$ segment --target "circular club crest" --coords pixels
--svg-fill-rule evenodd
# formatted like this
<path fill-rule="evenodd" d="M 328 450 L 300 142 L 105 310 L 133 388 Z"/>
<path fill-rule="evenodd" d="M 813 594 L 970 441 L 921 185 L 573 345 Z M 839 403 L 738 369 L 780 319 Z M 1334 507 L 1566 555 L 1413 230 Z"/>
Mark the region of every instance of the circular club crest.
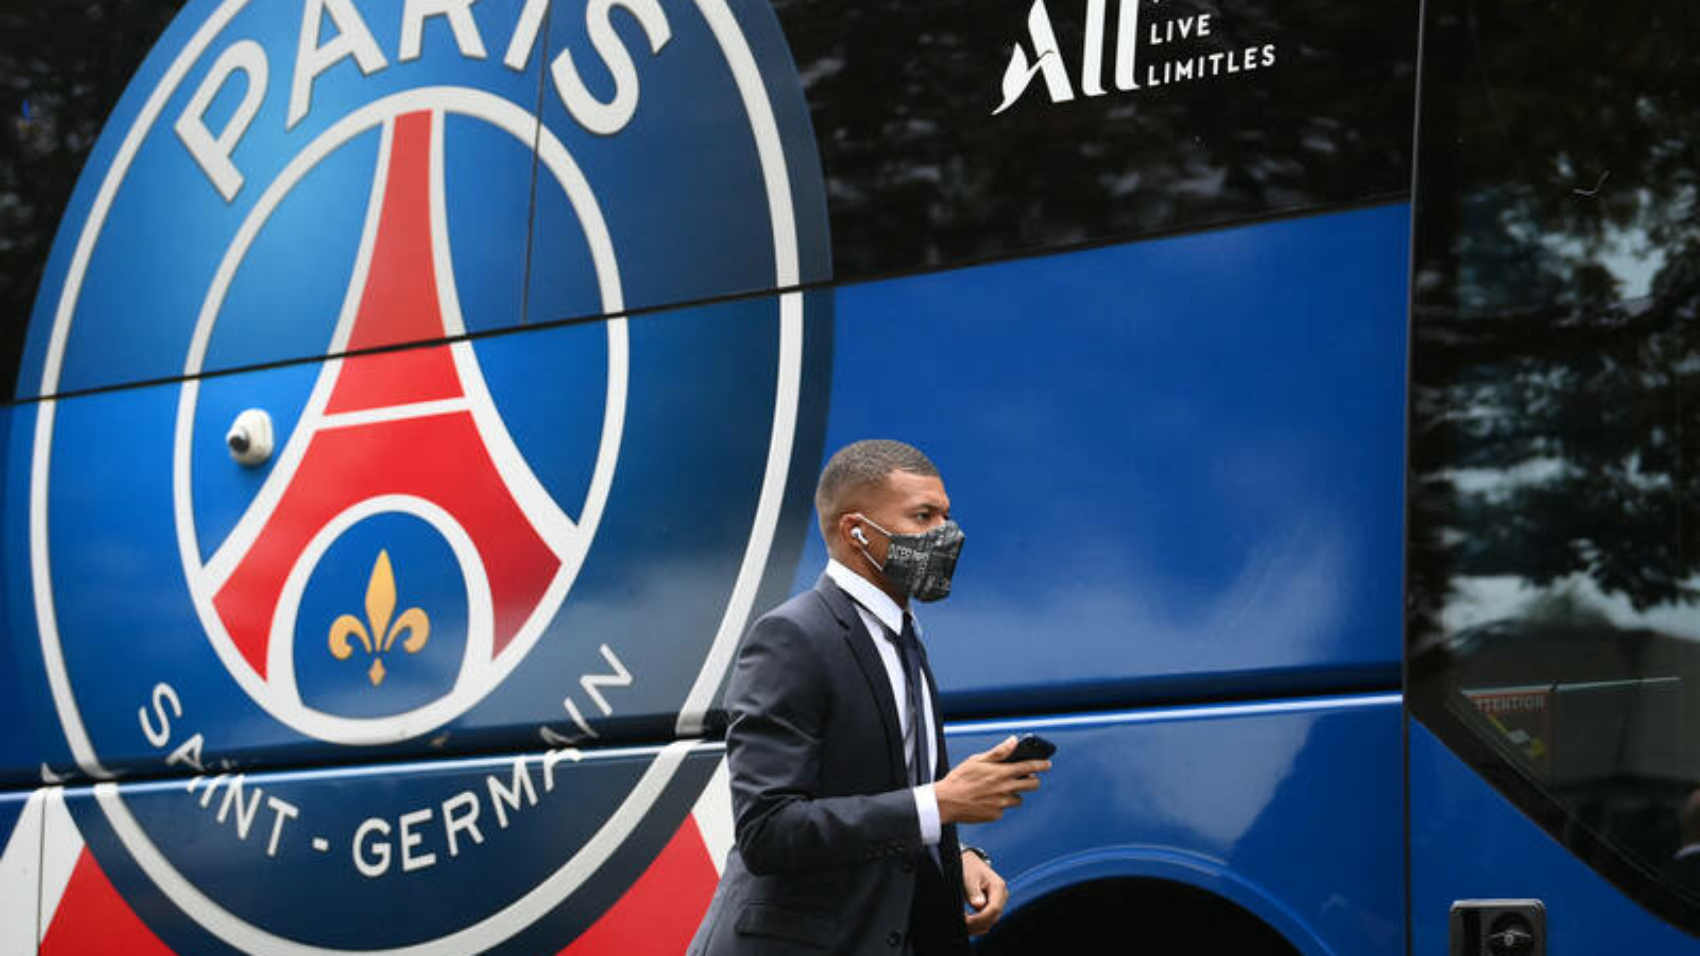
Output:
<path fill-rule="evenodd" d="M 715 765 L 690 751 L 750 614 L 788 588 L 808 519 L 807 487 L 820 454 L 824 407 L 807 396 L 830 358 L 830 297 L 796 288 L 828 277 L 824 194 L 799 81 L 770 8 L 758 0 L 472 0 L 421 4 L 191 2 L 137 74 L 94 151 L 64 219 L 32 321 L 33 386 L 52 398 L 36 404 L 28 500 L 28 555 L 43 661 L 71 760 L 94 778 L 163 777 L 161 784 L 103 785 L 71 808 L 87 843 L 124 894 L 163 897 L 154 929 L 189 949 L 201 933 L 248 952 L 525 950 L 591 925 L 675 835 Z M 259 412 L 276 441 L 270 455 L 233 456 L 228 436 Z M 377 758 L 527 750 L 532 756 L 378 766 Z M 259 773 L 279 764 L 358 763 L 338 772 Z M 628 751 L 571 745 L 652 741 Z"/>

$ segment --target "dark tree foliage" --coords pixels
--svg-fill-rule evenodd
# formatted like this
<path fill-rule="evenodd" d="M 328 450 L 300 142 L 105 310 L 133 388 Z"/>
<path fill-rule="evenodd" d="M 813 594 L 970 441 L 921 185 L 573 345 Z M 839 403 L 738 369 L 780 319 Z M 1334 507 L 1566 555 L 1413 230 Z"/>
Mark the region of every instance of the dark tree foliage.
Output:
<path fill-rule="evenodd" d="M 44 265 L 52 245 L 62 212 L 85 162 L 110 113 L 140 63 L 181 5 L 179 0 L 0 0 L 0 235 L 0 398 L 12 395 L 20 349 Z"/>
<path fill-rule="evenodd" d="M 1215 32 L 1192 47 L 1141 49 L 1145 65 L 1195 52 L 1274 44 L 1278 62 L 1251 72 L 1098 97 L 1080 95 L 1078 73 L 1084 33 L 1085 0 L 1051 0 L 1046 4 L 1077 98 L 1054 105 L 1036 88 L 995 118 L 1001 79 L 1015 43 L 1031 48 L 1026 23 L 1032 0 L 877 0 L 849 3 L 827 0 L 774 0 L 803 80 L 829 186 L 836 275 L 848 278 L 1355 202 L 1403 198 L 1409 183 L 1418 5 L 1410 0 L 1142 0 L 1142 24 L 1210 13 Z M 1117 3 L 1111 0 L 1107 33 L 1113 37 Z"/>
<path fill-rule="evenodd" d="M 1579 573 L 1640 609 L 1700 598 L 1689 582 L 1700 568 L 1694 508 L 1700 501 L 1700 340 L 1694 335 L 1700 294 L 1700 8 L 1691 3 L 1615 4 L 1487 3 L 1447 0 L 1430 14 L 1419 166 L 1413 350 L 1410 586 L 1414 633 L 1433 633 L 1457 577 L 1511 574 L 1540 587 Z"/>

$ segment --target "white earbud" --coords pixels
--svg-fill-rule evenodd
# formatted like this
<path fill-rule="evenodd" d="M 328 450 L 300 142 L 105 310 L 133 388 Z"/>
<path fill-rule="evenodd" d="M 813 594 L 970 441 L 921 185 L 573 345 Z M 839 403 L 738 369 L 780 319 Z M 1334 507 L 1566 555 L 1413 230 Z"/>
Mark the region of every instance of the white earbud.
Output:
<path fill-rule="evenodd" d="M 864 545 L 868 543 L 864 533 L 860 527 L 854 527 L 850 533 L 852 538 Z"/>

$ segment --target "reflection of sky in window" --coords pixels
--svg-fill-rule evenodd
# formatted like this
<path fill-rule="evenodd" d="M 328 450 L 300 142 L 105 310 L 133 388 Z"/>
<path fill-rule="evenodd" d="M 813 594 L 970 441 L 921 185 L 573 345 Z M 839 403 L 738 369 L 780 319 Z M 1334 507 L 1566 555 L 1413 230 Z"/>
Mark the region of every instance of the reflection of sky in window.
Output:
<path fill-rule="evenodd" d="M 1496 502 L 1503 502 L 1517 491 L 1575 474 L 1575 467 L 1561 459 L 1548 457 L 1530 459 L 1508 468 L 1495 469 L 1481 468 L 1460 468 L 1442 470 L 1441 475 L 1450 481 L 1460 494 L 1481 496 Z"/>
<path fill-rule="evenodd" d="M 1666 252 L 1648 234 L 1655 228 L 1686 220 L 1695 207 L 1695 192 L 1691 186 L 1663 184 L 1658 195 L 1646 184 L 1627 184 L 1613 181 L 1611 169 L 1578 169 L 1567 154 L 1554 155 L 1555 177 L 1551 184 L 1572 183 L 1570 194 L 1576 203 L 1600 203 L 1601 235 L 1595 243 L 1584 242 L 1549 223 L 1545 224 L 1538 241 L 1563 260 L 1579 264 L 1593 261 L 1617 278 L 1619 298 L 1632 299 L 1646 296 L 1651 292 L 1653 280 L 1666 263 Z M 1647 98 L 1637 99 L 1637 110 L 1643 123 L 1657 120 Z"/>
<path fill-rule="evenodd" d="M 1619 283 L 1617 291 L 1619 299 L 1633 299 L 1645 297 L 1651 293 L 1653 280 L 1664 266 L 1667 259 L 1664 248 L 1654 245 L 1643 228 L 1625 228 L 1607 224 L 1602 240 L 1591 250 L 1576 238 L 1562 233 L 1547 233 L 1541 237 L 1542 244 L 1564 260 L 1580 264 L 1592 261 L 1609 271 Z"/>
<path fill-rule="evenodd" d="M 1605 620 L 1622 629 L 1646 628 L 1700 642 L 1700 605 L 1667 601 L 1639 611 L 1624 594 L 1603 588 L 1589 575 L 1580 571 L 1541 587 L 1516 574 L 1456 575 L 1450 581 L 1450 595 L 1441 616 L 1444 631 L 1451 633 L 1495 621 L 1528 616 L 1539 606 L 1559 598 L 1576 613 Z M 1448 468 L 1439 473 L 1458 493 L 1488 503 L 1503 504 L 1514 494 L 1578 474 L 1577 466 L 1561 457 L 1536 456 L 1503 468 Z M 1639 452 L 1632 452 L 1625 461 L 1624 480 L 1641 491 L 1669 491 L 1674 486 L 1670 474 L 1644 470 Z M 1441 539 L 1451 547 L 1469 540 L 1469 530 L 1448 527 L 1440 529 Z M 1700 593 L 1700 574 L 1682 581 L 1680 586 Z"/>
<path fill-rule="evenodd" d="M 1555 596 L 1564 598 L 1581 616 L 1596 616 L 1623 630 L 1645 628 L 1700 643 L 1700 606 L 1673 602 L 1660 603 L 1638 612 L 1623 594 L 1604 591 L 1589 575 L 1577 573 L 1543 587 L 1533 586 L 1527 579 L 1514 575 L 1465 575 L 1452 578 L 1452 591 L 1440 617 L 1444 632 L 1454 634 L 1471 627 L 1496 621 L 1524 617 Z M 1691 576 L 1682 582 L 1683 587 L 1700 589 L 1700 576 Z"/>
<path fill-rule="evenodd" d="M 1653 279 L 1664 265 L 1666 258 L 1662 249 L 1655 247 L 1642 254 L 1636 254 L 1626 248 L 1620 247 L 1600 257 L 1598 261 L 1619 280 L 1621 295 L 1625 298 L 1638 298 L 1648 295 L 1651 291 Z"/>
<path fill-rule="evenodd" d="M 1603 269 L 1615 279 L 1614 299 L 1623 303 L 1650 298 L 1657 277 L 1669 262 L 1668 248 L 1653 237 L 1665 232 L 1667 243 L 1673 226 L 1688 222 L 1700 205 L 1693 187 L 1676 187 L 1657 195 L 1650 189 L 1615 188 L 1609 174 L 1574 188 L 1560 185 L 1573 179 L 1560 171 L 1559 182 L 1524 180 L 1479 188 L 1462 196 L 1458 304 L 1462 314 L 1483 316 L 1540 309 L 1551 305 L 1576 269 L 1592 265 Z M 1580 207 L 1563 215 L 1544 210 L 1531 193 L 1565 187 L 1576 204 L 1609 204 L 1604 208 Z M 1674 231 L 1687 236 L 1687 228 Z"/>

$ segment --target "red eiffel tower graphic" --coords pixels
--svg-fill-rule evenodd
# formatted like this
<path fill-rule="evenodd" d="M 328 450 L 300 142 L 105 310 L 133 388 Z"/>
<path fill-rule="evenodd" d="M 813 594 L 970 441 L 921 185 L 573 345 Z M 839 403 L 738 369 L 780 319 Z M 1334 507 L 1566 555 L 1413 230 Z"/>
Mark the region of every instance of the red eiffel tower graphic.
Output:
<path fill-rule="evenodd" d="M 558 512 L 552 501 L 521 504 L 477 420 L 496 421 L 481 384 L 470 389 L 457 368 L 455 348 L 463 349 L 462 366 L 471 361 L 470 347 L 463 344 L 380 352 L 329 362 L 323 375 L 335 377 L 321 417 L 303 416 L 307 445 L 262 528 L 214 593 L 213 605 L 234 646 L 264 679 L 274 618 L 287 578 L 314 537 L 341 513 L 380 496 L 407 496 L 428 502 L 452 518 L 469 537 L 488 576 L 493 616 L 492 658 L 513 641 L 543 599 L 564 563 L 531 517 L 541 505 Z M 460 330 L 458 320 L 448 322 L 439 288 L 452 292 L 452 276 L 439 275 L 433 242 L 447 242 L 447 236 L 433 236 L 433 127 L 442 117 L 420 111 L 394 119 L 388 166 L 371 201 L 382 205 L 346 349 L 355 351 L 436 339 Z M 504 433 L 499 447 L 512 448 Z"/>

